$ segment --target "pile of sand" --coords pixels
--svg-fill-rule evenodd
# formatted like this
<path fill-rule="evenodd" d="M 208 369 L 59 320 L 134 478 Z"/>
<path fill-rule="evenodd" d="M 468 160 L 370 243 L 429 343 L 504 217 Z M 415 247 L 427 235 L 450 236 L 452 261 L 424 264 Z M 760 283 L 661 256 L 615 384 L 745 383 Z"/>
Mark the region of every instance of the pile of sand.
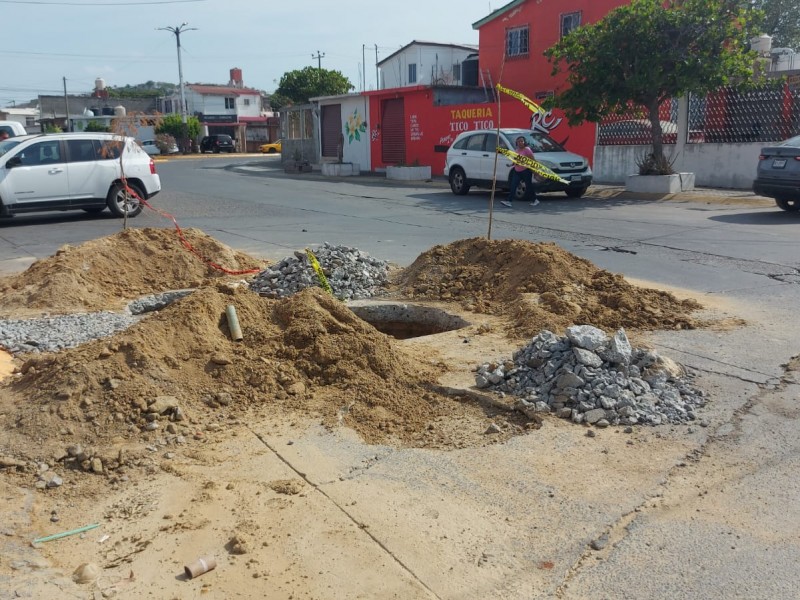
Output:
<path fill-rule="evenodd" d="M 559 333 L 572 324 L 589 324 L 610 331 L 623 327 L 634 329 L 683 329 L 697 326 L 690 313 L 702 307 L 692 300 L 680 300 L 668 292 L 637 287 L 625 281 L 623 277 L 598 268 L 587 260 L 577 257 L 553 243 L 539 243 L 517 240 L 490 241 L 482 238 L 472 238 L 434 247 L 421 255 L 393 280 L 398 293 L 407 298 L 420 298 L 457 302 L 468 310 L 510 316 L 515 334 L 534 335 L 544 328 Z"/>
<path fill-rule="evenodd" d="M 122 299 L 169 289 L 199 286 L 196 291 L 115 336 L 60 353 L 30 356 L 17 375 L 0 387 L 0 410 L 9 426 L 0 453 L 27 460 L 44 460 L 77 443 L 96 448 L 109 469 L 124 465 L 117 450 L 121 445 L 150 444 L 168 435 L 201 440 L 207 431 L 256 415 L 283 418 L 296 414 L 315 417 L 328 426 L 350 426 L 368 442 L 420 446 L 451 447 L 487 443 L 483 434 L 488 416 L 501 424 L 503 435 L 492 437 L 494 442 L 524 430 L 513 413 L 494 413 L 475 403 L 446 397 L 435 391 L 441 370 L 355 316 L 345 305 L 315 287 L 282 300 L 268 300 L 226 279 L 185 250 L 172 230 L 132 230 L 62 250 L 23 273 L 0 282 L 3 310 L 30 304 L 51 312 L 111 308 Z M 454 301 L 472 310 L 509 315 L 516 333 L 529 335 L 545 328 L 558 332 L 573 324 L 591 324 L 604 329 L 693 327 L 690 312 L 700 306 L 660 291 L 638 288 L 553 244 L 472 239 L 432 248 L 396 277 L 395 286 L 404 297 Z M 218 263 L 232 269 L 255 264 L 254 260 L 235 252 L 196 230 L 185 232 L 192 244 Z M 224 312 L 228 304 L 235 305 L 244 333 L 243 342 L 232 342 Z M 172 397 L 182 413 L 178 419 L 174 410 L 158 418 L 154 428 L 151 403 L 164 396 Z"/>
<path fill-rule="evenodd" d="M 10 318 L 43 313 L 60 314 L 120 308 L 129 300 L 148 294 L 203 285 L 206 280 L 230 277 L 226 273 L 212 267 L 184 246 L 175 229 L 144 228 L 124 230 L 116 234 L 87 242 L 77 246 L 64 246 L 51 257 L 37 261 L 22 273 L 0 280 L 0 316 Z M 264 262 L 229 248 L 197 229 L 185 229 L 182 236 L 202 257 L 230 271 L 259 270 L 267 266 Z"/>

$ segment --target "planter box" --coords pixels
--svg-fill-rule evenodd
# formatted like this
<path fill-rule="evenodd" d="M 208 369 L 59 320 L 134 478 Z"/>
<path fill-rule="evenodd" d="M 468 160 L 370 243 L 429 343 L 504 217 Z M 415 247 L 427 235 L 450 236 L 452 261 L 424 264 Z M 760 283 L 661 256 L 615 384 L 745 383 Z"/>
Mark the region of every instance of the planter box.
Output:
<path fill-rule="evenodd" d="M 321 168 L 322 174 L 326 176 L 351 176 L 360 175 L 360 165 L 356 163 L 322 163 Z"/>
<path fill-rule="evenodd" d="M 626 184 L 626 191 L 642 193 L 665 194 L 673 194 L 681 192 L 694 190 L 695 184 L 695 173 L 678 173 L 670 175 L 629 175 Z"/>
<path fill-rule="evenodd" d="M 431 166 L 388 166 L 386 169 L 386 178 L 388 179 L 408 181 L 427 180 L 431 179 Z"/>

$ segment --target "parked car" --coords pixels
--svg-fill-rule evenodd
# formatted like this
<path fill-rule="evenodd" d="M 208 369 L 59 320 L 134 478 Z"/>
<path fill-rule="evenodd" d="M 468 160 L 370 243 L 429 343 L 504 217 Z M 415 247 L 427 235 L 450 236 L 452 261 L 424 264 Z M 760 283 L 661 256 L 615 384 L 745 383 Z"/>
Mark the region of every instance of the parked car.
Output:
<path fill-rule="evenodd" d="M 206 152 L 219 153 L 223 151 L 231 153 L 235 151 L 235 145 L 231 136 L 223 134 L 212 134 L 201 139 L 200 150 L 204 153 Z"/>
<path fill-rule="evenodd" d="M 565 184 L 550 180 L 535 183 L 536 192 L 564 191 L 569 197 L 578 198 L 584 194 L 592 181 L 592 171 L 586 158 L 568 151 L 546 134 L 536 131 L 524 129 L 500 129 L 498 142 L 498 130 L 475 130 L 460 134 L 447 151 L 444 173 L 448 178 L 452 192 L 457 195 L 467 194 L 471 186 L 491 188 L 495 161 L 495 149 L 499 146 L 508 149 L 515 148 L 514 140 L 520 136 L 525 137 L 537 161 L 546 166 L 569 183 Z M 513 163 L 504 156 L 497 156 L 497 181 L 499 186 L 508 190 Z M 517 199 L 525 199 L 530 194 L 523 182 L 517 188 Z"/>
<path fill-rule="evenodd" d="M 152 156 L 162 154 L 161 148 L 156 140 L 142 140 L 141 145 L 142 149 L 148 154 Z M 177 143 L 173 142 L 169 144 L 166 154 L 176 154 L 180 152 Z"/>
<path fill-rule="evenodd" d="M 275 140 L 277 141 L 264 144 L 260 146 L 259 150 L 263 153 L 269 153 L 269 154 L 282 152 L 282 139 Z"/>
<path fill-rule="evenodd" d="M 4 132 L 9 137 L 23 136 L 27 134 L 25 127 L 19 122 L 13 121 L 0 120 L 0 132 Z"/>
<path fill-rule="evenodd" d="M 757 168 L 757 176 L 753 184 L 753 189 L 756 194 L 773 198 L 781 209 L 792 212 L 800 211 L 800 136 L 796 136 L 776 145 L 762 148 Z"/>
<path fill-rule="evenodd" d="M 129 187 L 143 199 L 149 199 L 161 190 L 160 179 L 153 160 L 138 144 L 134 138 L 104 133 L 62 133 L 19 136 L 0 141 L 0 216 L 10 216 L 21 213 L 61 210 L 81 209 L 90 213 L 98 213 L 108 208 L 116 216 L 136 217 L 144 207 L 138 199 L 127 193 L 121 180 L 123 168 Z"/>

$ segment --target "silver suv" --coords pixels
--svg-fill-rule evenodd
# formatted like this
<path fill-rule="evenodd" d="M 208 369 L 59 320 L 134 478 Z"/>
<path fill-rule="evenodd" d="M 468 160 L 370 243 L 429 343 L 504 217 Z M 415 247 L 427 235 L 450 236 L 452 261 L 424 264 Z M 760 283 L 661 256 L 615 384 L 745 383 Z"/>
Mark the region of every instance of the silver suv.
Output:
<path fill-rule="evenodd" d="M 444 175 L 448 178 L 452 192 L 457 195 L 467 194 L 471 186 L 491 188 L 495 163 L 496 147 L 514 150 L 514 140 L 523 135 L 534 154 L 535 159 L 552 170 L 569 183 L 565 184 L 553 181 L 535 182 L 537 192 L 564 191 L 569 197 L 578 198 L 584 194 L 592 181 L 592 171 L 586 158 L 568 151 L 547 135 L 533 130 L 500 128 L 498 141 L 498 130 L 475 130 L 460 134 L 447 151 Z M 497 159 L 497 185 L 508 189 L 513 163 L 501 154 Z M 517 198 L 521 200 L 528 197 L 529 191 L 523 182 L 517 187 Z"/>
<path fill-rule="evenodd" d="M 134 217 L 142 211 L 143 205 L 136 197 L 126 192 L 122 181 L 123 171 L 129 187 L 141 198 L 149 199 L 162 189 L 154 162 L 136 142 L 134 138 L 105 133 L 63 133 L 19 136 L 0 141 L 0 216 L 43 211 L 80 209 L 90 213 L 98 213 L 108 208 L 116 216 Z"/>

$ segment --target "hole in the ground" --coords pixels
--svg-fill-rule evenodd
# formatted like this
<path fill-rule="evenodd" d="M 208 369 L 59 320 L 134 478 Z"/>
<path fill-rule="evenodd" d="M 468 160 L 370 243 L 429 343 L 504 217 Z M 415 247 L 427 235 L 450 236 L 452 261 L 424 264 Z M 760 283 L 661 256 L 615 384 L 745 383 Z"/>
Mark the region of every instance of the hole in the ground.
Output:
<path fill-rule="evenodd" d="M 381 302 L 373 301 L 358 301 L 348 304 L 349 308 L 360 318 L 369 323 L 378 330 L 397 339 L 406 339 L 436 334 L 468 327 L 471 323 L 460 317 L 449 313 L 441 309 L 410 304 L 400 303 Z"/>

